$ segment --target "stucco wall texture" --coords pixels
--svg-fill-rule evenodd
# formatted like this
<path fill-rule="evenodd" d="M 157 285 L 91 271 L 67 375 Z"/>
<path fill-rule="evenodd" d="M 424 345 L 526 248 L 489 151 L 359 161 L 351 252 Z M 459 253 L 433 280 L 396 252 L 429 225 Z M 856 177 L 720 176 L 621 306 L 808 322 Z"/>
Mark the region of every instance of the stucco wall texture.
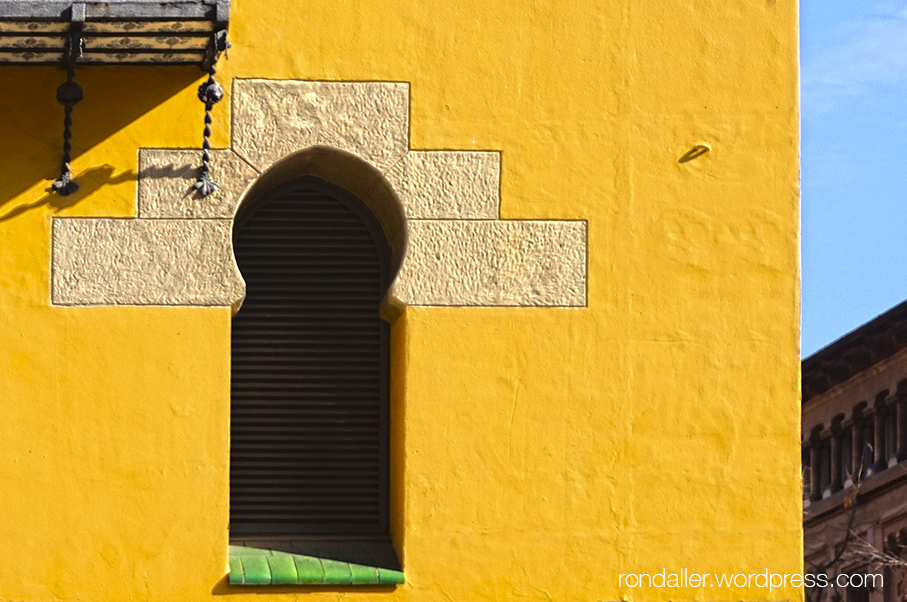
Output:
<path fill-rule="evenodd" d="M 53 98 L 65 72 L 47 67 L 3 67 L 0 76 L 0 300 L 0 600 L 385 600 L 800 600 L 796 588 L 632 589 L 618 586 L 618 574 L 671 571 L 796 573 L 802 570 L 799 458 L 798 127 L 796 4 L 791 0 L 526 1 L 233 0 L 230 57 L 219 66 L 227 91 L 232 78 L 410 83 L 410 149 L 501 151 L 501 218 L 587 221 L 587 307 L 562 308 L 407 308 L 393 328 L 393 529 L 407 584 L 390 590 L 227 587 L 230 307 L 51 307 L 51 217 L 135 217 L 138 148 L 195 148 L 201 143 L 201 106 L 195 95 L 202 73 L 192 68 L 85 68 L 77 75 L 86 97 L 75 109 L 75 172 L 83 190 L 65 199 L 46 192 L 59 167 L 62 109 Z M 230 144 L 229 100 L 215 108 L 214 147 Z M 712 150 L 690 162 L 677 160 L 697 143 Z"/>

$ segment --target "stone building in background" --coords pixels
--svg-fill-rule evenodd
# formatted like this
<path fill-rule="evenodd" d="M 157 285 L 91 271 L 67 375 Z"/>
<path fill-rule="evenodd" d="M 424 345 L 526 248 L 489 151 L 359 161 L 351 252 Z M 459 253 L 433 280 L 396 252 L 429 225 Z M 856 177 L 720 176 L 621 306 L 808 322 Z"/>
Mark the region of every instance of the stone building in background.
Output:
<path fill-rule="evenodd" d="M 832 587 L 807 593 L 809 601 L 842 600 L 849 602 L 893 602 L 907 599 L 905 572 L 897 563 L 907 553 L 907 301 L 881 315 L 802 361 L 803 394 L 802 419 L 804 494 L 805 572 L 824 572 L 833 578 L 840 574 L 876 573 L 882 575 L 885 583 L 858 587 Z"/>

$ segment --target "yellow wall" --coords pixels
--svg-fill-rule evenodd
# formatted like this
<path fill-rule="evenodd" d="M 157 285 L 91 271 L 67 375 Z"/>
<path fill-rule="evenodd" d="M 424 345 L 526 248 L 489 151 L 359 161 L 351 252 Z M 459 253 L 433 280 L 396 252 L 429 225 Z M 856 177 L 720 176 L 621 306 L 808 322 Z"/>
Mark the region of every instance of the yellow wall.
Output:
<path fill-rule="evenodd" d="M 799 466 L 797 9 L 793 0 L 674 0 L 570 2 L 550 0 L 306 0 L 234 0 L 230 60 L 221 63 L 222 82 L 235 77 L 411 82 L 412 148 L 502 150 L 502 212 L 505 218 L 588 219 L 588 307 L 580 309 L 408 308 L 399 356 L 405 356 L 404 411 L 403 477 L 394 487 L 407 584 L 392 591 L 226 589 L 230 308 L 53 308 L 49 306 L 50 216 L 133 216 L 137 148 L 199 146 L 202 109 L 194 94 L 201 75 L 192 68 L 91 68 L 78 73 L 87 97 L 75 110 L 76 171 L 84 191 L 64 199 L 44 192 L 57 173 L 63 113 L 53 94 L 65 73 L 55 68 L 20 67 L 0 69 L 0 402 L 0 600 L 204 600 L 216 593 L 258 599 L 445 600 L 801 600 L 799 589 L 632 589 L 618 587 L 618 573 L 670 571 L 795 573 L 802 570 Z M 229 143 L 227 102 L 215 108 L 215 147 Z M 682 165 L 677 158 L 701 142 L 712 151 Z"/>

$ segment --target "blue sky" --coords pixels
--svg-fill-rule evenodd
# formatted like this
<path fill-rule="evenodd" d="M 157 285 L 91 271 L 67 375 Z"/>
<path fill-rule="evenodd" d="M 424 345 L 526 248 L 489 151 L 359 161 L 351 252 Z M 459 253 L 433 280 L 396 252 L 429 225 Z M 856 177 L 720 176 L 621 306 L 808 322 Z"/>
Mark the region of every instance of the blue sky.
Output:
<path fill-rule="evenodd" d="M 907 0 L 878 2 L 871 0 L 801 0 L 802 222 L 802 268 L 803 274 L 802 353 L 805 357 L 907 298 L 907 61 Z"/>

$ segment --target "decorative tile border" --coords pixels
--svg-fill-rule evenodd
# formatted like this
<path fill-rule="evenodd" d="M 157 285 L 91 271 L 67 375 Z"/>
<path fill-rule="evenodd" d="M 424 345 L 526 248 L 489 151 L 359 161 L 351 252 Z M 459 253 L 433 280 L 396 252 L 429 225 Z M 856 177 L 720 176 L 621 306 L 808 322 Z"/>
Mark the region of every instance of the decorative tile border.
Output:
<path fill-rule="evenodd" d="M 264 182 L 272 173 L 271 167 L 303 149 L 317 147 L 338 149 L 374 172 L 370 184 L 360 179 L 352 191 L 361 196 L 377 183 L 393 190 L 402 206 L 408 240 L 405 256 L 392 291 L 405 304 L 432 306 L 516 306 L 581 307 L 586 305 L 586 223 L 575 221 L 500 220 L 500 154 L 496 152 L 408 150 L 408 84 L 398 83 L 366 83 L 234 80 L 232 148 L 212 151 L 212 171 L 221 189 L 201 200 L 193 190 L 198 152 L 189 150 L 145 149 L 139 152 L 138 215 L 134 220 L 54 218 L 52 262 L 52 303 L 59 305 L 184 305 L 237 306 L 244 294 L 244 284 L 232 258 L 231 221 L 242 198 L 259 178 Z"/>

